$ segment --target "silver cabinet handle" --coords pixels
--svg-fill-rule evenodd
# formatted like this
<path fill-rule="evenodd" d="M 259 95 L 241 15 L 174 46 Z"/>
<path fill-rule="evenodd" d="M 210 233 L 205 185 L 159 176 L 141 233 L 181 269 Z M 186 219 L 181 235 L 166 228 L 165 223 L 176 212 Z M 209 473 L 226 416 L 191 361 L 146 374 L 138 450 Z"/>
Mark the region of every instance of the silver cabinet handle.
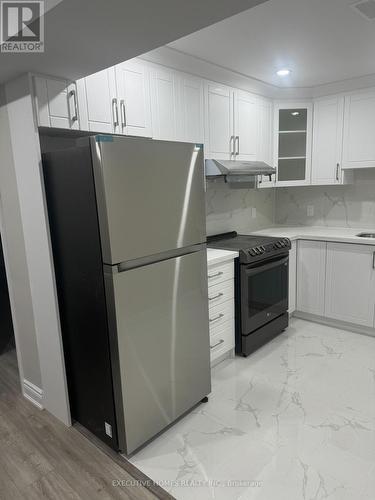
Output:
<path fill-rule="evenodd" d="M 223 276 L 223 271 L 222 273 L 221 271 L 217 273 L 212 275 L 208 275 L 209 280 L 210 279 L 221 276 L 222 274 Z"/>
<path fill-rule="evenodd" d="M 76 92 L 75 90 L 71 90 L 69 93 L 69 95 L 72 99 L 73 97 L 74 109 L 74 114 L 71 118 L 72 123 L 73 122 L 78 121 L 78 108 L 77 103 Z"/>
<path fill-rule="evenodd" d="M 211 346 L 210 344 L 210 349 L 213 349 L 217 347 L 223 343 L 224 343 L 224 340 L 222 339 L 220 339 L 219 342 L 218 342 L 215 344 Z"/>
<path fill-rule="evenodd" d="M 339 181 L 340 165 L 338 162 L 336 165 L 336 180 Z"/>
<path fill-rule="evenodd" d="M 209 318 L 209 322 L 213 322 L 218 320 L 222 318 L 223 316 L 224 318 L 224 314 L 222 313 L 219 314 L 219 315 L 213 318 Z"/>
<path fill-rule="evenodd" d="M 119 125 L 119 120 L 117 103 L 117 99 L 113 97 L 112 102 L 113 122 L 114 126 L 115 127 Z"/>
<path fill-rule="evenodd" d="M 125 104 L 124 100 L 121 100 L 120 103 L 121 116 L 122 122 L 122 127 L 125 128 L 127 124 L 126 121 L 126 113 Z"/>
<path fill-rule="evenodd" d="M 230 155 L 235 155 L 235 137 L 233 134 L 230 138 L 229 144 L 230 150 Z"/>
<path fill-rule="evenodd" d="M 237 145 L 237 146 L 235 154 L 237 156 L 239 155 L 240 141 L 239 135 L 238 137 L 237 135 L 235 141 Z"/>
<path fill-rule="evenodd" d="M 372 266 L 374 270 L 375 268 L 375 252 L 373 252 Z"/>
<path fill-rule="evenodd" d="M 223 296 L 225 294 L 221 293 L 218 293 L 218 294 L 212 297 L 208 297 L 208 299 L 209 301 L 214 300 Z"/>

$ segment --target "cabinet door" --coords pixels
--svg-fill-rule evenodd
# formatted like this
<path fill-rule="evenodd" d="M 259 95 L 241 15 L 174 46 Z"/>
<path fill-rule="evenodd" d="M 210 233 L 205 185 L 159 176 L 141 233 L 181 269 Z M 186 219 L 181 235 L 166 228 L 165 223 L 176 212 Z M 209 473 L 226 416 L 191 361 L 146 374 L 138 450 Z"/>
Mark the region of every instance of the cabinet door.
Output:
<path fill-rule="evenodd" d="M 345 97 L 344 124 L 343 161 L 342 168 L 358 168 L 375 167 L 375 90 L 352 94 Z"/>
<path fill-rule="evenodd" d="M 258 130 L 258 118 L 256 97 L 250 93 L 239 90 L 234 90 L 234 124 L 235 146 L 235 158 L 239 160 L 249 161 L 256 160 L 257 152 Z"/>
<path fill-rule="evenodd" d="M 77 82 L 77 88 L 79 96 L 81 123 L 81 129 L 89 131 L 107 133 L 120 133 L 119 122 L 119 114 L 118 103 L 116 94 L 115 73 L 114 68 L 109 68 L 91 75 L 82 79 Z"/>
<path fill-rule="evenodd" d="M 326 243 L 318 241 L 298 240 L 297 261 L 297 310 L 315 315 L 324 316 L 325 304 L 325 281 L 326 259 Z"/>
<path fill-rule="evenodd" d="M 150 87 L 149 69 L 147 65 L 140 61 L 132 60 L 120 64 L 115 67 L 116 75 L 117 95 L 119 103 L 120 121 L 120 130 L 122 134 L 150 137 L 152 136 L 151 119 L 151 110 Z"/>
<path fill-rule="evenodd" d="M 177 136 L 176 119 L 176 104 L 177 100 L 176 93 L 176 76 L 174 71 L 161 68 L 153 68 L 151 71 L 151 100 L 152 118 L 153 136 L 155 139 L 168 140 L 176 140 Z"/>
<path fill-rule="evenodd" d="M 290 315 L 295 311 L 296 307 L 296 299 L 297 277 L 297 242 L 292 240 L 291 245 L 291 249 L 289 253 L 289 304 L 288 311 Z"/>
<path fill-rule="evenodd" d="M 177 119 L 177 140 L 202 144 L 204 141 L 204 89 L 203 80 L 182 73 L 177 76 L 178 84 L 178 96 Z"/>
<path fill-rule="evenodd" d="M 326 304 L 326 316 L 338 320 L 369 327 L 374 327 L 375 287 L 375 279 L 374 260 L 375 246 L 335 243 L 327 243 L 327 250 Z"/>
<path fill-rule="evenodd" d="M 275 158 L 274 162 L 277 167 L 277 180 L 276 182 L 278 186 L 291 186 L 306 185 L 310 184 L 311 178 L 311 150 L 312 128 L 312 103 L 280 103 L 275 106 L 274 118 L 275 132 L 275 140 L 274 144 Z"/>
<path fill-rule="evenodd" d="M 341 165 L 343 130 L 344 97 L 334 97 L 320 100 L 314 102 L 313 152 L 312 153 L 312 184 L 341 184 L 342 180 Z"/>
<path fill-rule="evenodd" d="M 39 126 L 53 127 L 71 129 L 79 129 L 78 103 L 76 85 L 65 80 L 35 76 L 34 79 L 34 87 L 36 107 Z"/>
<path fill-rule="evenodd" d="M 213 83 L 207 83 L 205 91 L 206 101 L 205 126 L 205 136 L 206 158 L 220 159 L 225 160 L 234 159 L 233 105 L 233 91 L 228 87 Z"/>
<path fill-rule="evenodd" d="M 258 108 L 258 132 L 257 151 L 256 160 L 263 161 L 269 165 L 273 166 L 272 139 L 272 133 L 273 129 L 272 125 L 273 121 L 273 105 L 271 101 L 264 99 L 258 98 L 257 106 Z M 269 176 L 260 176 L 258 187 L 263 188 L 270 187 L 274 187 L 275 183 L 275 175 L 273 175 L 270 180 Z"/>

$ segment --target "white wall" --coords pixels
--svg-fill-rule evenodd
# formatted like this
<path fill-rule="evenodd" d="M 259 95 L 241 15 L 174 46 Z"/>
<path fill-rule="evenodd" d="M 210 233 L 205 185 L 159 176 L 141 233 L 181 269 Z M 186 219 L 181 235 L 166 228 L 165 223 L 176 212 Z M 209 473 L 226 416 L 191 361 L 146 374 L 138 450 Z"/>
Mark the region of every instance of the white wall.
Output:
<path fill-rule="evenodd" d="M 20 214 L 23 226 L 17 221 L 17 227 L 23 234 L 28 274 L 23 273 L 24 286 L 29 286 L 31 291 L 31 303 L 34 319 L 34 325 L 39 356 L 43 398 L 43 406 L 66 424 L 70 424 L 70 417 L 65 370 L 62 352 L 62 345 L 55 284 L 42 178 L 39 138 L 34 120 L 29 76 L 25 75 L 5 85 L 5 96 L 7 107 L 9 129 L 13 159 L 12 164 L 9 160 L 3 162 L 3 168 L 10 172 L 13 168 L 17 184 Z M 4 223 L 6 227 L 10 222 L 4 209 Z M 13 253 L 8 251 L 9 265 L 13 261 Z M 29 354 L 22 349 L 21 356 L 23 361 Z"/>
<path fill-rule="evenodd" d="M 3 238 L 4 256 L 7 273 L 16 343 L 21 380 L 25 379 L 41 389 L 41 376 L 31 295 L 21 218 L 11 144 L 9 124 L 7 109 L 1 99 L 0 110 L 0 210 L 1 229 Z"/>

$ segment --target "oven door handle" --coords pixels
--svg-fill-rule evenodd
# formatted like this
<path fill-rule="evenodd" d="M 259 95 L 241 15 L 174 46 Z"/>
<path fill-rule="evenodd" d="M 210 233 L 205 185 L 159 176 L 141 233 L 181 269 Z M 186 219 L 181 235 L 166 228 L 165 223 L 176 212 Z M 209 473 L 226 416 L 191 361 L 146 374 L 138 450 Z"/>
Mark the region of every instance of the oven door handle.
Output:
<path fill-rule="evenodd" d="M 245 271 L 246 275 L 250 276 L 256 274 L 265 270 L 269 270 L 282 265 L 286 265 L 288 264 L 289 256 L 277 260 L 276 261 L 272 261 L 261 266 L 257 267 L 249 268 L 245 268 Z"/>

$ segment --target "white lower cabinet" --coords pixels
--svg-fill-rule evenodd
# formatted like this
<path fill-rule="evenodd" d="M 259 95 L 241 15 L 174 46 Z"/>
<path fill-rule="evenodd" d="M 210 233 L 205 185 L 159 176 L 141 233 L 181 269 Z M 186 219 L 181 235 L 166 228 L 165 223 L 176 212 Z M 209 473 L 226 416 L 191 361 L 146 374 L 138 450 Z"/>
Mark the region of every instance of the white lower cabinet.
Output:
<path fill-rule="evenodd" d="M 326 259 L 326 242 L 318 241 L 298 240 L 297 261 L 297 309 L 302 312 L 322 316 L 324 316 L 325 304 L 325 281 Z"/>
<path fill-rule="evenodd" d="M 291 245 L 291 249 L 289 253 L 289 305 L 288 310 L 289 314 L 293 314 L 296 309 L 296 299 L 297 277 L 297 242 L 292 240 Z"/>
<path fill-rule="evenodd" d="M 367 328 L 375 328 L 375 246 L 360 244 L 299 240 L 298 244 L 297 257 L 297 311 L 314 315 L 324 318 Z"/>
<path fill-rule="evenodd" d="M 211 363 L 214 364 L 226 354 L 230 354 L 233 350 L 235 345 L 234 316 L 234 265 L 233 258 L 227 262 L 216 264 L 212 264 L 208 263 L 208 291 L 209 313 L 210 343 L 210 351 Z"/>
<path fill-rule="evenodd" d="M 326 301 L 325 315 L 326 317 L 367 327 L 374 327 L 375 291 L 375 246 L 338 243 L 327 243 L 327 252 L 326 283 L 325 291 Z"/>

